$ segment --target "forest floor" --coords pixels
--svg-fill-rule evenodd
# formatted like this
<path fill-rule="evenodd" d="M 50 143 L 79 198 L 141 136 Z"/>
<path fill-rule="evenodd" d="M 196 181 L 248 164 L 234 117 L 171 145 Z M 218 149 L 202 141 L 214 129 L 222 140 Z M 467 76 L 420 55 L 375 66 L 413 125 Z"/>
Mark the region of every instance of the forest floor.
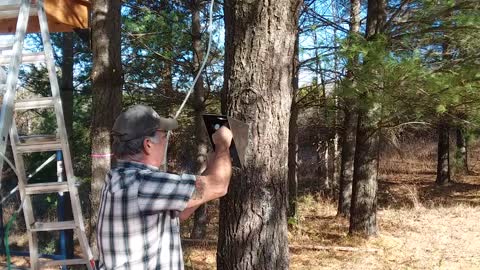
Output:
<path fill-rule="evenodd" d="M 477 145 L 470 154 L 470 167 L 473 172 L 468 175 L 453 175 L 454 183 L 444 187 L 436 187 L 435 182 L 435 158 L 436 146 L 432 143 L 419 141 L 414 145 L 404 145 L 399 153 L 393 151 L 382 156 L 380 167 L 377 223 L 378 221 L 378 235 L 367 240 L 359 239 L 348 236 L 348 219 L 336 217 L 336 202 L 323 198 L 316 193 L 304 189 L 300 198 L 298 223 L 290 226 L 289 233 L 290 257 L 290 269 L 363 269 L 480 269 L 480 177 L 475 171 L 480 171 L 480 149 Z M 215 269 L 215 260 L 216 246 L 213 241 L 208 243 L 186 243 L 185 254 L 188 269 Z M 208 239 L 216 239 L 217 219 L 212 217 Z M 302 187 L 312 187 L 311 180 L 304 180 Z M 215 206 L 210 207 L 215 211 Z"/>
<path fill-rule="evenodd" d="M 336 217 L 336 201 L 321 196 L 313 187 L 318 186 L 314 176 L 302 175 L 300 185 L 299 217 L 297 223 L 289 225 L 290 269 L 363 269 L 480 269 L 480 175 L 480 145 L 476 145 L 470 153 L 470 167 L 473 172 L 468 175 L 453 175 L 454 183 L 440 188 L 435 185 L 435 144 L 424 141 L 418 141 L 414 144 L 402 145 L 401 151 L 386 151 L 381 157 L 378 202 L 378 235 L 366 240 L 348 236 L 348 219 Z M 209 205 L 210 220 L 207 241 L 184 242 L 184 256 L 187 270 L 215 269 L 216 238 L 218 226 L 218 202 Z M 13 261 L 16 266 L 28 267 L 28 259 L 14 256 Z M 27 246 L 26 237 L 18 235 L 12 239 L 20 246 Z M 188 238 L 191 222 L 184 225 L 182 229 L 183 237 Z M 5 261 L 5 257 L 0 257 L 0 270 Z M 311 166 L 303 163 L 299 168 Z"/>

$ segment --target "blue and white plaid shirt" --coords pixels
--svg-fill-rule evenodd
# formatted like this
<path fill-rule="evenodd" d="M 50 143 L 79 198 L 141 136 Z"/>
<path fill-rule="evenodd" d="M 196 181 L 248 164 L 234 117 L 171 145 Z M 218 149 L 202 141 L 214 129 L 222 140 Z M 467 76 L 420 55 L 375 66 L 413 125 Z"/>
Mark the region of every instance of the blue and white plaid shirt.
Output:
<path fill-rule="evenodd" d="M 120 269 L 145 270 L 156 269 L 183 270 L 184 268 L 180 238 L 179 212 L 184 210 L 195 188 L 195 175 L 178 175 L 160 172 L 158 168 L 141 163 L 126 161 L 119 161 L 116 167 L 107 174 L 105 183 L 102 192 L 97 228 L 97 240 L 99 251 L 100 269 Z"/>

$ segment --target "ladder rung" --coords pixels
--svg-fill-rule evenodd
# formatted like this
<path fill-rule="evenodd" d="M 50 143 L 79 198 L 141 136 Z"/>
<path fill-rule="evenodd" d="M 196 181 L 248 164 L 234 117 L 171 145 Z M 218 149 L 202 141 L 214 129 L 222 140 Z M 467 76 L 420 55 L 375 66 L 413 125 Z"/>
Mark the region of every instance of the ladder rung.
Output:
<path fill-rule="evenodd" d="M 2 0 L 1 4 L 0 5 L 0 11 L 11 10 L 19 10 L 22 1 L 20 0 Z M 18 14 L 18 11 L 17 12 Z"/>
<path fill-rule="evenodd" d="M 73 221 L 63 221 L 59 222 L 35 222 L 31 229 L 31 231 L 35 232 L 44 231 L 58 231 L 62 230 L 75 229 L 76 227 L 75 222 Z"/>
<path fill-rule="evenodd" d="M 14 39 L 12 38 L 7 38 L 0 40 L 0 50 L 12 49 L 12 48 L 14 44 Z"/>
<path fill-rule="evenodd" d="M 15 9 L 8 9 L 6 8 L 2 10 L 0 10 L 0 19 L 10 19 L 17 18 L 19 15 L 19 9 L 18 7 Z M 37 10 L 36 8 L 32 7 L 31 7 L 29 11 L 29 16 L 36 16 L 38 11 Z M 0 7 L 1 9 L 1 5 Z"/>
<path fill-rule="evenodd" d="M 50 183 L 29 184 L 25 186 L 26 195 L 27 194 L 29 195 L 38 194 L 52 193 L 59 192 L 67 192 L 69 191 L 68 184 L 67 182 L 52 182 Z"/>
<path fill-rule="evenodd" d="M 43 267 L 53 266 L 68 265 L 72 265 L 89 264 L 89 262 L 88 260 L 79 258 L 80 259 L 73 259 L 59 260 L 55 260 L 39 262 Z"/>
<path fill-rule="evenodd" d="M 35 53 L 24 53 L 22 56 L 22 64 L 26 64 L 43 63 L 45 62 L 45 54 L 42 52 L 37 52 Z M 10 64 L 11 58 L 14 56 L 10 55 L 0 55 L 0 65 L 5 65 Z"/>
<path fill-rule="evenodd" d="M 55 98 L 51 97 L 43 97 L 41 98 L 18 100 L 15 103 L 15 110 L 23 110 L 36 109 L 49 108 L 54 106 Z"/>
<path fill-rule="evenodd" d="M 58 138 L 54 135 L 31 135 L 29 136 L 19 136 L 20 143 L 25 144 L 34 144 L 47 143 L 55 141 Z"/>
<path fill-rule="evenodd" d="M 42 141 L 36 141 L 28 142 L 28 138 L 26 143 L 20 143 L 16 145 L 17 151 L 19 153 L 25 153 L 40 152 L 55 151 L 62 150 L 62 146 L 60 141 L 57 139 L 49 141 L 46 140 Z"/>

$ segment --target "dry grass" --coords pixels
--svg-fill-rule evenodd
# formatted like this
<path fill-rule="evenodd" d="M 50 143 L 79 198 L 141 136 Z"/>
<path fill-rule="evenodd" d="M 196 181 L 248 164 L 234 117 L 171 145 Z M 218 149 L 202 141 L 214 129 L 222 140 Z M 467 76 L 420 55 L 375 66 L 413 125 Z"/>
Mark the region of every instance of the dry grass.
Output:
<path fill-rule="evenodd" d="M 424 207 L 414 195 L 410 195 L 412 200 L 413 208 L 386 208 L 378 212 L 379 233 L 377 237 L 366 240 L 349 237 L 346 232 L 348 231 L 348 221 L 342 218 L 337 218 L 334 204 L 310 196 L 304 197 L 300 210 L 300 220 L 298 225 L 290 229 L 289 242 L 293 245 L 310 245 L 359 247 L 358 251 L 353 252 L 339 251 L 316 251 L 297 249 L 292 249 L 290 253 L 290 269 L 480 269 L 480 230 L 477 225 L 480 218 L 480 208 L 464 204 L 458 204 L 454 206 L 446 206 Z M 186 260 L 191 269 L 215 269 L 215 245 L 206 245 L 186 248 Z M 362 251 L 367 248 L 380 249 L 378 253 Z"/>
<path fill-rule="evenodd" d="M 436 145 L 426 140 L 402 144 L 401 152 L 387 151 L 382 154 L 379 183 L 378 236 L 367 240 L 348 237 L 348 220 L 336 217 L 336 207 L 335 203 L 307 192 L 301 197 L 298 224 L 290 227 L 289 234 L 289 243 L 296 246 L 301 245 L 339 246 L 358 247 L 358 251 L 352 252 L 328 250 L 318 251 L 297 248 L 290 251 L 290 269 L 333 269 L 480 269 L 480 229 L 477 224 L 480 219 L 480 177 L 473 175 L 454 175 L 455 183 L 445 187 L 435 187 L 435 159 Z M 190 269 L 215 269 L 215 245 L 204 244 L 185 248 L 185 258 Z M 478 144 L 470 154 L 471 165 L 474 169 L 480 167 Z M 377 253 L 363 251 L 367 249 L 380 249 Z M 210 238 L 215 238 L 216 233 L 210 232 Z"/>

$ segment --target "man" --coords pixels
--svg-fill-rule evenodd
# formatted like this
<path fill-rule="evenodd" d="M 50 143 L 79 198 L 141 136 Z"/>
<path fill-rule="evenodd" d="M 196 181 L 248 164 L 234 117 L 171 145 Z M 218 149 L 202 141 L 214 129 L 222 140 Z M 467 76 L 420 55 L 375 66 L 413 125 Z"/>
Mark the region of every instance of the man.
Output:
<path fill-rule="evenodd" d="M 208 201 L 224 196 L 227 192 L 232 170 L 229 149 L 232 138 L 232 132 L 223 126 L 212 137 L 216 150 L 212 159 L 208 164 L 205 173 L 199 176 L 185 174 L 179 175 L 162 172 L 158 169 L 164 162 L 167 132 L 177 127 L 177 120 L 160 117 L 152 108 L 142 105 L 136 105 L 121 113 L 115 121 L 112 132 L 113 138 L 113 152 L 118 159 L 117 166 L 108 173 L 102 192 L 97 229 L 97 240 L 99 252 L 99 269 L 165 269 L 172 270 L 183 269 L 183 262 L 180 238 L 179 219 L 184 220 L 193 213 L 197 207 Z"/>

